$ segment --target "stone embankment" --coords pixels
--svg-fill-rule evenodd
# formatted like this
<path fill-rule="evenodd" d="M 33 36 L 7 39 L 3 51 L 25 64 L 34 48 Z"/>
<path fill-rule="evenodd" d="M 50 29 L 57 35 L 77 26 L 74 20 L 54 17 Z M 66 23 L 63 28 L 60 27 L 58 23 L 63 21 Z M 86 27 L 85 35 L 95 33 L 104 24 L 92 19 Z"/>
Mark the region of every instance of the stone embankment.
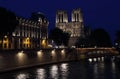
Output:
<path fill-rule="evenodd" d="M 69 48 L 71 49 L 66 48 L 62 49 L 62 48 L 60 49 L 48 49 L 32 50 L 1 50 L 0 53 L 0 73 L 10 71 L 12 70 L 16 70 L 26 68 L 37 66 L 39 66 L 49 64 L 62 62 L 71 61 L 77 60 L 77 54 L 75 49 L 73 48 Z"/>

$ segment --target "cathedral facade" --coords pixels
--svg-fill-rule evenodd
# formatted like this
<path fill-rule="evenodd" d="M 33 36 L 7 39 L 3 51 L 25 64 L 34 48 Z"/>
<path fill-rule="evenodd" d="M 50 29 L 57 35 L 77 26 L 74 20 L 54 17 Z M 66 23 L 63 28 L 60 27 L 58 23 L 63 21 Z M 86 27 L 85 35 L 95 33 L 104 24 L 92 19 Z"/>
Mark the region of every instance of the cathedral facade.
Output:
<path fill-rule="evenodd" d="M 61 29 L 65 32 L 68 32 L 70 34 L 69 45 L 70 46 L 74 46 L 76 42 L 78 37 L 83 37 L 84 35 L 84 29 L 83 20 L 83 16 L 80 8 L 76 9 L 73 9 L 71 13 L 71 20 L 69 23 L 68 19 L 68 15 L 66 11 L 64 10 L 58 10 L 56 13 L 56 27 L 60 28 Z"/>

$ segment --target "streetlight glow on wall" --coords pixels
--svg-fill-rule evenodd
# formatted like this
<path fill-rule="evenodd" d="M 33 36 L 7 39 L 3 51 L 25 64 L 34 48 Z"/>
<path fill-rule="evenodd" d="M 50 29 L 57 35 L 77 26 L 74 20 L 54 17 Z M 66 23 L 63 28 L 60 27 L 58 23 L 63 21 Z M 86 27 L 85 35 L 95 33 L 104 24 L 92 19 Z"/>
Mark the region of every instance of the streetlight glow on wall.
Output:
<path fill-rule="evenodd" d="M 19 51 L 21 52 L 18 52 L 17 56 L 21 58 L 24 54 L 23 51 Z"/>
<path fill-rule="evenodd" d="M 55 50 L 54 48 L 51 52 L 52 56 L 55 56 Z"/>
<path fill-rule="evenodd" d="M 56 57 L 57 59 L 55 50 L 54 48 L 51 52 L 51 56 L 53 61 L 56 61 Z"/>
<path fill-rule="evenodd" d="M 41 50 L 37 52 L 37 56 L 40 58 L 41 58 L 43 54 L 42 50 Z"/>
<path fill-rule="evenodd" d="M 23 52 L 25 51 L 21 51 L 17 53 L 16 57 L 16 61 L 18 64 L 22 64 L 26 63 L 27 59 L 27 55 Z"/>
<path fill-rule="evenodd" d="M 65 54 L 65 50 L 64 49 L 60 51 L 62 52 L 60 53 Z"/>
<path fill-rule="evenodd" d="M 63 50 L 65 49 L 61 50 L 61 55 L 63 60 L 65 57 L 65 50 Z"/>

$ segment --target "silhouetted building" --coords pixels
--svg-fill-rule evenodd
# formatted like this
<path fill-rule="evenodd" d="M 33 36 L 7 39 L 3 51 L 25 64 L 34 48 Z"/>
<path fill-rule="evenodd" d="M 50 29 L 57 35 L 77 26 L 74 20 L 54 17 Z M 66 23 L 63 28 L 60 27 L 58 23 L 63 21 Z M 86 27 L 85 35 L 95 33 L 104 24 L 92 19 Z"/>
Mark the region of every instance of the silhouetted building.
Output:
<path fill-rule="evenodd" d="M 47 46 L 48 34 L 48 25 L 49 23 L 46 17 L 42 13 L 38 12 L 39 13 L 34 13 L 30 16 L 32 17 L 28 19 L 20 17 L 16 17 L 16 18 L 19 22 L 18 26 L 16 26 L 16 28 L 14 32 L 13 32 L 11 36 L 4 36 L 1 48 L 4 49 L 26 49 L 41 48 L 45 48 Z"/>
<path fill-rule="evenodd" d="M 69 46 L 74 46 L 76 41 L 78 37 L 83 37 L 84 35 L 84 31 L 83 18 L 82 14 L 81 9 L 77 8 L 79 9 L 74 9 L 71 14 L 71 22 L 68 22 L 68 15 L 66 11 L 62 10 L 58 10 L 56 13 L 56 27 L 57 27 L 61 29 L 66 32 L 67 32 L 71 35 L 70 38 L 69 42 Z"/>

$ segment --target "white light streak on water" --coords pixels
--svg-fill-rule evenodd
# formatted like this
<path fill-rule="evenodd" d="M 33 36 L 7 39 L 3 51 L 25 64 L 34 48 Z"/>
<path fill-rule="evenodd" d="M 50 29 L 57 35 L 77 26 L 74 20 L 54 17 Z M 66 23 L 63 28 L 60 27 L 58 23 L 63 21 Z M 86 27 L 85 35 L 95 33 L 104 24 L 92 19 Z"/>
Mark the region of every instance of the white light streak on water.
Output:
<path fill-rule="evenodd" d="M 58 71 L 58 66 L 57 65 L 53 65 L 50 69 L 50 74 L 53 79 L 58 79 L 58 74 L 59 76 Z"/>
<path fill-rule="evenodd" d="M 64 63 L 60 65 L 61 75 L 62 75 L 62 79 L 67 79 L 68 75 L 68 64 L 66 63 Z"/>
<path fill-rule="evenodd" d="M 92 59 L 90 58 L 87 60 L 90 62 L 92 62 Z"/>
<path fill-rule="evenodd" d="M 17 75 L 16 79 L 27 79 L 28 78 L 28 74 L 21 74 Z"/>
<path fill-rule="evenodd" d="M 46 75 L 46 73 L 45 69 L 39 68 L 41 69 L 37 69 L 37 74 L 36 79 L 45 79 Z"/>

